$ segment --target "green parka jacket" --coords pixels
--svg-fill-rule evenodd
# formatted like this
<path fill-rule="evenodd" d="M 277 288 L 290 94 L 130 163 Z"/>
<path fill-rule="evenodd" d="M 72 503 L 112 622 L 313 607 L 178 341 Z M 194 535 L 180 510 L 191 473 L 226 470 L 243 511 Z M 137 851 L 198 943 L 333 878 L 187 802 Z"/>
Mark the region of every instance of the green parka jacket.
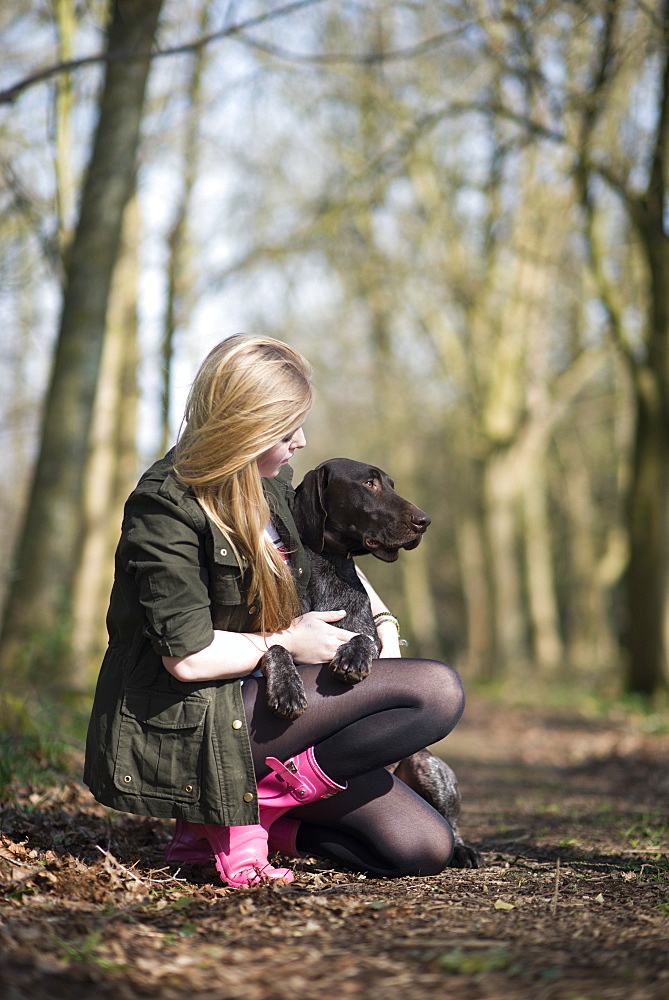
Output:
<path fill-rule="evenodd" d="M 186 656 L 210 645 L 214 629 L 252 632 L 257 609 L 247 603 L 251 572 L 245 560 L 238 561 L 228 540 L 207 517 L 190 490 L 172 472 L 172 452 L 147 470 L 126 503 L 121 538 L 116 552 L 115 577 L 107 620 L 109 644 L 99 675 L 87 737 L 84 780 L 97 800 L 120 811 L 223 825 L 242 825 L 258 823 L 256 786 L 239 679 L 195 683 L 178 682 L 164 667 L 161 656 Z M 300 598 L 309 579 L 309 564 L 291 515 L 292 470 L 285 466 L 277 478 L 262 480 L 275 525 L 289 552 Z"/>

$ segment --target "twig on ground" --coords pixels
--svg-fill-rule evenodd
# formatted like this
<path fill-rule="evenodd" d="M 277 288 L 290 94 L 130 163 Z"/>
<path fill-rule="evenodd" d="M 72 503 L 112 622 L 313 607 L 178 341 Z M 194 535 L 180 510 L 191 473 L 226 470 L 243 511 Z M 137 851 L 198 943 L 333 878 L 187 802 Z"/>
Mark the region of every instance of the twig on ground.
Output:
<path fill-rule="evenodd" d="M 558 857 L 556 861 L 555 886 L 551 906 L 551 913 L 554 918 L 556 916 L 559 891 L 560 873 L 560 858 Z"/>
<path fill-rule="evenodd" d="M 163 884 L 174 881 L 181 883 L 187 881 L 183 879 L 177 879 L 174 875 L 170 875 L 166 878 L 155 878 L 149 877 L 145 878 L 141 878 L 130 869 L 126 867 L 109 851 L 104 849 L 98 845 L 95 845 L 97 850 L 105 857 L 105 866 L 107 870 L 115 874 L 122 873 L 144 886 L 151 884 Z M 159 871 L 164 871 L 164 868 Z"/>
<path fill-rule="evenodd" d="M 44 870 L 39 866 L 30 865 L 24 862 L 19 861 L 3 853 L 0 853 L 0 859 L 12 865 L 16 866 L 25 870 L 2 882 L 2 888 L 5 893 L 24 882 L 29 881 Z"/>
<path fill-rule="evenodd" d="M 27 867 L 25 868 L 32 867 L 23 862 L 19 861 L 15 859 L 4 854 L 0 854 L 0 859 L 19 867 Z"/>
<path fill-rule="evenodd" d="M 130 877 L 141 884 L 145 884 L 144 880 L 138 876 L 119 862 L 110 851 L 103 849 L 99 845 L 95 845 L 97 850 L 105 857 L 106 867 L 111 871 L 119 871 Z"/>

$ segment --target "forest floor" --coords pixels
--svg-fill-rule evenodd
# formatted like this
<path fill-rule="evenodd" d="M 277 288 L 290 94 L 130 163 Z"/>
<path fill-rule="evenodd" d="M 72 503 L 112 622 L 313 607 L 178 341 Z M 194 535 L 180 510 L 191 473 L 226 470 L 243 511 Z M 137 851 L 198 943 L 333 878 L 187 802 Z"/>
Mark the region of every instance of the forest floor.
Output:
<path fill-rule="evenodd" d="M 438 876 L 380 880 L 353 875 L 314 861 L 297 862 L 295 883 L 234 890 L 223 888 L 213 868 L 173 873 L 161 862 L 170 824 L 116 813 L 95 804 L 79 781 L 14 783 L 0 814 L 0 991 L 5 1000 L 160 997 L 166 1000 L 328 1000 L 332 997 L 487 1000 L 667 1000 L 669 992 L 669 716 L 660 714 L 519 707 L 474 695 L 456 732 L 438 748 L 457 771 L 464 800 L 460 830 L 483 854 L 487 866 L 480 870 L 447 870 Z"/>

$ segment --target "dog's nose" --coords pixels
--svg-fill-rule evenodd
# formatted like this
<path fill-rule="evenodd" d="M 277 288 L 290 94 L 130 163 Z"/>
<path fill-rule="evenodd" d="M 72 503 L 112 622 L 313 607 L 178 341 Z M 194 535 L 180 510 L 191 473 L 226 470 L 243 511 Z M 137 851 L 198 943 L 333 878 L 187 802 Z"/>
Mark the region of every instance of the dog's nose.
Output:
<path fill-rule="evenodd" d="M 418 510 L 412 515 L 411 521 L 414 527 L 420 532 L 424 532 L 431 523 L 431 517 L 422 511 Z"/>

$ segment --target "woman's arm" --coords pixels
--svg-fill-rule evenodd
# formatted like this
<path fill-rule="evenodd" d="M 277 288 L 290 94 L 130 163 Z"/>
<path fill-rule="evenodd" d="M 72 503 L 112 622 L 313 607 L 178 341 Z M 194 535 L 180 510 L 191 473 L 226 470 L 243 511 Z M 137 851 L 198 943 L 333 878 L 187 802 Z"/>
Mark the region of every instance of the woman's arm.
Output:
<path fill-rule="evenodd" d="M 398 630 L 393 621 L 386 620 L 379 623 L 376 627 L 381 647 L 380 658 L 401 658 Z M 356 564 L 356 572 L 369 597 L 373 616 L 387 610 L 386 606 L 374 589 L 368 579 Z"/>
<path fill-rule="evenodd" d="M 281 632 L 270 634 L 243 633 L 215 630 L 211 644 L 195 653 L 180 657 L 162 656 L 163 664 L 170 674 L 181 682 L 196 682 L 241 677 L 254 671 L 263 653 L 274 644 L 282 645 L 290 652 L 297 663 L 312 663 L 329 662 L 340 645 L 356 634 L 329 624 L 345 617 L 345 611 L 309 612 L 295 619 L 289 628 Z"/>

